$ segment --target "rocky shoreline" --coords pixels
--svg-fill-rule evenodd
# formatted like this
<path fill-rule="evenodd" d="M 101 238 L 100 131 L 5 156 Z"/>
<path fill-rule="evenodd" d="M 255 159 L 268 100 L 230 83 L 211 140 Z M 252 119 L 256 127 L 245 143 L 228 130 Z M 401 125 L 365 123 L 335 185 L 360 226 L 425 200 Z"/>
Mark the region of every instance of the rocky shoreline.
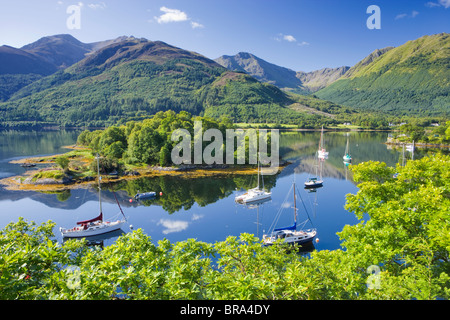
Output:
<path fill-rule="evenodd" d="M 197 165 L 181 165 L 177 167 L 171 167 L 151 166 L 130 170 L 124 170 L 121 174 L 114 172 L 107 174 L 102 174 L 102 181 L 106 183 L 124 180 L 136 179 L 142 177 L 153 177 L 165 175 L 181 176 L 194 178 L 196 177 L 257 174 L 257 169 L 253 166 L 246 165 L 242 166 L 221 164 L 217 165 Z M 88 186 L 97 181 L 97 177 L 92 176 L 76 177 L 76 172 L 64 172 L 60 170 L 62 177 L 58 178 L 50 178 L 46 177 L 40 178 L 35 177 L 40 173 L 44 173 L 51 170 L 55 171 L 55 168 L 47 167 L 37 169 L 33 166 L 29 166 L 35 170 L 27 170 L 23 175 L 5 178 L 0 180 L 0 182 L 7 190 L 24 190 L 47 191 L 58 191 Z M 41 163 L 52 164 L 52 161 L 36 161 L 36 157 L 18 160 L 11 162 L 24 166 L 24 164 L 33 164 L 34 162 Z M 279 172 L 289 163 L 283 160 L 279 167 Z"/>

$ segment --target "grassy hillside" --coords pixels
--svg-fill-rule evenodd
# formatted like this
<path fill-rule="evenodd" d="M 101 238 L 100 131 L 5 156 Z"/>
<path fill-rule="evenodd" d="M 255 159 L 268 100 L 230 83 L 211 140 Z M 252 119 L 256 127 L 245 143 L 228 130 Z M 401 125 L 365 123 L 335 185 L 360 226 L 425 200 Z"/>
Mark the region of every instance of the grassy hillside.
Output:
<path fill-rule="evenodd" d="M 0 104 L 3 122 L 31 121 L 76 126 L 85 125 L 92 126 L 107 125 L 149 117 L 159 111 L 172 110 L 178 112 L 184 110 L 196 115 L 206 115 L 218 118 L 225 115 L 239 122 L 261 122 L 302 123 L 306 119 L 317 122 L 323 117 L 318 114 L 300 113 L 287 107 L 296 101 L 273 85 L 261 83 L 246 74 L 227 70 L 213 61 L 193 52 L 174 47 L 162 42 L 154 42 L 143 39 L 127 39 L 101 49 L 68 68 L 34 82 L 18 91 L 5 103 Z"/>
<path fill-rule="evenodd" d="M 338 103 L 366 110 L 376 110 L 395 114 L 430 115 L 439 115 L 448 113 L 450 106 L 450 35 L 446 33 L 427 36 L 408 42 L 400 47 L 391 49 L 377 56 L 372 55 L 373 59 L 365 63 L 361 63 L 352 68 L 339 80 L 316 93 L 317 97 Z"/>

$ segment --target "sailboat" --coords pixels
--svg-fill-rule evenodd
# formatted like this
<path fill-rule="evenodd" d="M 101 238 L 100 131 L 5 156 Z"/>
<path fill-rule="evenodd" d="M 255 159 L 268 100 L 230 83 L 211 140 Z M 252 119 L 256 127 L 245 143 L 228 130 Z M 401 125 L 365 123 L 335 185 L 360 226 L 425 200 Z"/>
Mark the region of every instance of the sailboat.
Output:
<path fill-rule="evenodd" d="M 323 130 L 323 126 L 322 125 L 321 135 L 319 145 L 318 154 L 318 158 L 322 160 L 328 159 L 328 157 L 329 153 L 326 150 L 324 146 Z"/>
<path fill-rule="evenodd" d="M 322 166 L 322 161 L 321 163 L 320 159 L 317 159 L 317 164 L 315 165 L 316 171 L 315 176 L 309 178 L 304 184 L 306 189 L 310 189 L 319 188 L 323 186 L 322 171 L 322 167 L 320 167 L 319 173 L 318 171 L 319 165 Z"/>
<path fill-rule="evenodd" d="M 345 153 L 343 157 L 344 162 L 351 162 L 352 159 L 350 154 L 349 151 L 349 139 L 347 134 L 347 141 Z"/>
<path fill-rule="evenodd" d="M 310 189 L 323 187 L 322 170 L 320 170 L 320 173 L 318 177 L 317 172 L 318 174 L 317 169 L 319 165 L 318 163 L 316 166 L 316 176 L 310 177 L 304 184 L 306 189 Z"/>
<path fill-rule="evenodd" d="M 73 238 L 88 237 L 95 236 L 108 233 L 119 229 L 125 224 L 126 220 L 122 210 L 115 194 L 114 194 L 121 213 L 124 217 L 124 219 L 120 219 L 109 221 L 105 221 L 103 218 L 102 206 L 101 197 L 101 178 L 99 170 L 99 157 L 97 154 L 98 183 L 99 185 L 99 215 L 96 217 L 88 220 L 80 221 L 76 223 L 77 225 L 69 229 L 63 228 L 59 228 L 63 238 Z"/>
<path fill-rule="evenodd" d="M 236 202 L 246 204 L 267 201 L 271 199 L 271 192 L 268 192 L 264 190 L 264 184 L 261 172 L 260 171 L 259 156 L 258 159 L 258 173 L 257 180 L 258 178 L 257 187 L 250 189 L 245 193 L 241 195 L 236 196 L 235 199 Z M 262 187 L 263 188 L 260 188 L 259 179 L 260 174 L 261 175 Z"/>
<path fill-rule="evenodd" d="M 275 243 L 279 239 L 283 239 L 283 241 L 289 244 L 306 244 L 312 242 L 318 231 L 314 228 L 304 230 L 304 229 L 297 230 L 297 215 L 296 198 L 296 194 L 295 181 L 292 186 L 294 197 L 294 222 L 292 226 L 278 228 L 274 228 L 270 235 L 263 235 L 263 241 L 264 245 L 271 245 Z M 309 220 L 307 220 L 302 224 L 304 225 Z"/>

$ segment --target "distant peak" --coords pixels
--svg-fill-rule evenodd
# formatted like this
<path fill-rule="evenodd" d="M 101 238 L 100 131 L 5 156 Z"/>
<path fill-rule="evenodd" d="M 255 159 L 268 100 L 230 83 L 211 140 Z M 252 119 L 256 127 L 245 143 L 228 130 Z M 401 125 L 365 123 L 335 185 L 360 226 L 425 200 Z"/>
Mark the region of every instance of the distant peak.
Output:
<path fill-rule="evenodd" d="M 236 54 L 236 57 L 238 57 L 242 59 L 248 59 L 255 58 L 257 57 L 252 54 L 247 52 L 238 52 L 240 53 Z"/>

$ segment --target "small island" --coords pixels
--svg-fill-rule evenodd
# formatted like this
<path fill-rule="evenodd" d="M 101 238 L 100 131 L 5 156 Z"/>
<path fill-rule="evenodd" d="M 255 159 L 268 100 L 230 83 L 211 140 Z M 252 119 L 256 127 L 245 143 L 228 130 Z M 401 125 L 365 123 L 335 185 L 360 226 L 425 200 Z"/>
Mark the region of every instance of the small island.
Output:
<path fill-rule="evenodd" d="M 76 145 L 66 146 L 69 151 L 63 154 L 39 157 L 33 157 L 11 161 L 28 169 L 23 175 L 11 177 L 0 180 L 7 190 L 57 191 L 88 186 L 98 181 L 96 156 L 99 155 L 99 170 L 103 182 L 112 182 L 143 177 L 152 177 L 165 175 L 190 177 L 194 178 L 212 176 L 237 175 L 257 175 L 257 166 L 249 164 L 244 165 L 226 164 L 187 164 L 173 165 L 170 158 L 171 152 L 176 144 L 171 138 L 171 133 L 176 129 L 183 128 L 194 135 L 194 121 L 202 121 L 204 129 L 213 128 L 223 132 L 234 127 L 226 118 L 219 122 L 210 118 L 194 117 L 183 111 L 178 114 L 172 111 L 158 112 L 153 118 L 138 122 L 132 121 L 120 126 L 112 126 L 102 130 L 84 131 L 78 136 Z M 280 161 L 279 171 L 288 163 Z"/>

